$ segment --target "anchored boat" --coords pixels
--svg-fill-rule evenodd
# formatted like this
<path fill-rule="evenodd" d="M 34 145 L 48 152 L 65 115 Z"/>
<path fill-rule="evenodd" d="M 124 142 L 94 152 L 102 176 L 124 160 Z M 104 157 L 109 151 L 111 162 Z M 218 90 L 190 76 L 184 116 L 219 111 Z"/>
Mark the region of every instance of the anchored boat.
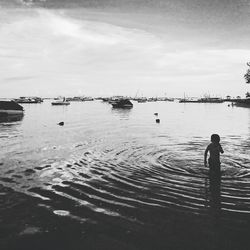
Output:
<path fill-rule="evenodd" d="M 0 101 L 0 116 L 4 116 L 17 115 L 23 115 L 24 110 L 23 107 L 14 101 Z"/>
<path fill-rule="evenodd" d="M 115 108 L 132 108 L 133 106 L 132 102 L 128 99 L 123 99 L 119 100 L 113 103 L 111 103 L 114 109 Z"/>
<path fill-rule="evenodd" d="M 52 102 L 51 104 L 54 105 L 67 105 L 65 106 L 70 105 L 70 102 L 65 99 L 67 98 L 62 98 L 64 99 L 59 99 Z"/>

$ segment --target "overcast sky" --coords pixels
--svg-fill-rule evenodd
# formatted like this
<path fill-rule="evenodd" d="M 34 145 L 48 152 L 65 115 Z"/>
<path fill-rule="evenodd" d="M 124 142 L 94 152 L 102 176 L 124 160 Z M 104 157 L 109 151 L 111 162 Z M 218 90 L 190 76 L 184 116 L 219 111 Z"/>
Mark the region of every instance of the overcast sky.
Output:
<path fill-rule="evenodd" d="M 0 0 L 0 97 L 16 97 L 26 95 L 50 96 L 65 95 L 69 96 L 80 95 L 112 95 L 121 94 L 134 96 L 136 94 L 148 96 L 181 96 L 185 94 L 189 96 L 201 96 L 208 93 L 213 96 L 238 95 L 243 96 L 250 86 L 245 84 L 243 76 L 247 68 L 246 62 L 250 60 L 250 0 L 153 0 L 84 0 Z"/>

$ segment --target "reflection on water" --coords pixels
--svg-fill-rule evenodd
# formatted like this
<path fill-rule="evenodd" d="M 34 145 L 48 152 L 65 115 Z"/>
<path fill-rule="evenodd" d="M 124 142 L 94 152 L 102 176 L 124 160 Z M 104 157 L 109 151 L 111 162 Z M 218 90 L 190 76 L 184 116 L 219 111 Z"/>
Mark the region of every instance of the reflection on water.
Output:
<path fill-rule="evenodd" d="M 209 170 L 208 177 L 209 178 L 205 178 L 206 184 L 205 186 L 206 190 L 207 205 L 209 213 L 211 217 L 211 221 L 214 232 L 218 232 L 216 233 L 218 234 L 221 224 L 221 216 L 223 216 L 221 208 L 222 208 L 221 199 L 221 172 L 216 173 L 216 172 Z"/>
<path fill-rule="evenodd" d="M 211 171 L 209 171 L 209 182 L 210 200 L 210 205 L 211 209 L 214 213 L 216 221 L 217 222 L 218 222 L 221 209 L 221 173 L 215 173 Z"/>
<path fill-rule="evenodd" d="M 221 231 L 222 231 L 223 223 L 222 219 L 223 217 L 222 207 L 221 200 L 222 199 L 221 194 L 221 172 L 216 172 L 209 170 L 209 186 L 208 190 L 209 208 L 209 214 L 211 218 L 211 227 L 213 235 L 213 239 L 211 243 L 211 248 L 213 249 L 217 249 L 219 250 L 221 247 L 221 240 L 223 237 Z"/>
<path fill-rule="evenodd" d="M 120 118 L 121 119 L 129 119 L 129 115 L 131 114 L 132 110 L 131 108 L 112 108 L 111 111 L 112 114 Z"/>
<path fill-rule="evenodd" d="M 41 209 L 50 212 L 50 219 L 41 220 L 40 214 L 33 217 L 42 225 L 42 221 L 62 220 L 68 218 L 77 225 L 78 230 L 84 230 L 87 242 L 91 242 L 91 229 L 95 238 L 93 249 L 102 249 L 95 244 L 104 240 L 105 249 L 112 241 L 118 244 L 117 249 L 240 249 L 238 244 L 242 243 L 249 231 L 250 209 L 250 161 L 248 151 L 244 145 L 249 141 L 249 113 L 247 109 L 228 108 L 225 104 L 207 105 L 184 105 L 177 103 L 155 103 L 135 104 L 132 110 L 114 109 L 109 105 L 99 102 L 73 103 L 66 109 L 52 109 L 49 103 L 32 106 L 25 106 L 25 118 L 19 125 L 0 130 L 0 172 L 0 184 L 7 188 L 26 195 L 30 200 L 38 202 Z M 203 154 L 211 134 L 216 132 L 221 135 L 221 143 L 226 153 L 222 157 L 221 177 L 211 175 L 203 165 Z M 161 124 L 155 125 L 155 112 L 159 113 Z M 45 226 L 37 231 L 53 230 Z M 19 202 L 16 197 L 12 202 L 14 207 Z M 7 209 L 10 199 L 2 204 Z M 64 126 L 57 126 L 59 121 L 64 121 Z M 213 122 L 216 109 L 217 123 Z M 37 207 L 34 211 L 40 211 Z"/>

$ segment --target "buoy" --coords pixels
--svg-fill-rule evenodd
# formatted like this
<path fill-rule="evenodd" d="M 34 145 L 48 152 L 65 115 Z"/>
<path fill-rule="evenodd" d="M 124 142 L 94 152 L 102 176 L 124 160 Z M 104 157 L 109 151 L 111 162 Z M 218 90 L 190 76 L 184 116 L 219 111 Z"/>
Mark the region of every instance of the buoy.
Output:
<path fill-rule="evenodd" d="M 158 113 L 154 113 L 155 116 L 158 116 Z"/>
<path fill-rule="evenodd" d="M 230 107 L 230 104 L 228 104 L 228 107 Z"/>
<path fill-rule="evenodd" d="M 59 122 L 58 124 L 59 126 L 63 126 L 64 124 L 64 122 Z"/>
<path fill-rule="evenodd" d="M 160 119 L 156 119 L 156 123 L 160 123 Z"/>

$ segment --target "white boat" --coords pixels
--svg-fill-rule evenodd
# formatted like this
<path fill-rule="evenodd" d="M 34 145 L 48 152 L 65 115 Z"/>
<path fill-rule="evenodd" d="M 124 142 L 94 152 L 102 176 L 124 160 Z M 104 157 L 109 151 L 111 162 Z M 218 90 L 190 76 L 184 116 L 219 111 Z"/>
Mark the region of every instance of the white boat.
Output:
<path fill-rule="evenodd" d="M 67 98 L 63 98 L 63 99 L 56 100 L 51 103 L 53 105 L 70 105 L 70 102 L 65 99 Z"/>
<path fill-rule="evenodd" d="M 18 115 L 23 115 L 24 110 L 23 107 L 14 101 L 0 101 L 0 116 Z"/>

